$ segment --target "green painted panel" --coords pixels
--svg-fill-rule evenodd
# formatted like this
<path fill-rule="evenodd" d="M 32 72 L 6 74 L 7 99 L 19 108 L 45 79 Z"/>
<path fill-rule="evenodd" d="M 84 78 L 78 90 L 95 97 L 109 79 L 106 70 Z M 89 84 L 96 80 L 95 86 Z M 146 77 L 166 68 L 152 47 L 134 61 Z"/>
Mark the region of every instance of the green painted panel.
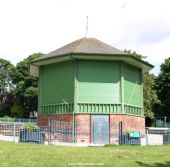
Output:
<path fill-rule="evenodd" d="M 142 84 L 141 79 L 142 81 L 142 75 L 141 70 L 130 65 L 126 64 L 124 64 L 123 67 L 124 83 L 124 103 L 129 105 L 129 104 L 133 105 L 140 106 L 142 107 L 141 103 L 142 99 Z"/>
<path fill-rule="evenodd" d="M 52 104 L 57 104 L 57 105 L 61 103 L 62 104 L 73 103 L 74 99 L 74 69 L 73 62 L 71 61 L 65 61 L 67 62 L 63 62 L 42 66 L 40 69 L 40 106 Z M 52 113 L 56 111 L 51 111 L 51 113 Z"/>
<path fill-rule="evenodd" d="M 89 103 L 78 103 L 78 113 L 86 113 L 101 114 L 120 114 L 121 112 L 121 104 L 107 104 L 109 103 L 105 104 Z"/>
<path fill-rule="evenodd" d="M 83 60 L 85 61 L 79 61 L 78 64 L 77 81 L 78 81 L 77 85 L 78 89 L 77 91 L 78 97 L 78 102 L 97 103 L 107 103 L 111 104 L 116 103 L 120 103 L 120 77 L 119 62 L 107 61 L 87 61 Z"/>
<path fill-rule="evenodd" d="M 62 114 L 60 113 L 65 114 L 72 113 L 73 111 L 73 103 L 66 103 L 68 104 L 63 103 L 63 105 L 61 102 L 60 104 L 56 104 L 44 105 L 41 106 L 41 111 L 40 109 L 39 115 L 45 115 L 58 114 Z"/>

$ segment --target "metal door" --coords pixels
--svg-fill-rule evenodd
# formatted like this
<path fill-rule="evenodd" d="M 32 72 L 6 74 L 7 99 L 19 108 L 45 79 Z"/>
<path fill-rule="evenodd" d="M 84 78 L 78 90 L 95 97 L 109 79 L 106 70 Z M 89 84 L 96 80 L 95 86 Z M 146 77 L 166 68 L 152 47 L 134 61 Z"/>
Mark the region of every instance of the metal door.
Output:
<path fill-rule="evenodd" d="M 91 118 L 91 123 L 92 127 L 91 132 L 92 143 L 97 144 L 108 144 L 109 142 L 109 116 L 107 115 L 92 115 Z"/>

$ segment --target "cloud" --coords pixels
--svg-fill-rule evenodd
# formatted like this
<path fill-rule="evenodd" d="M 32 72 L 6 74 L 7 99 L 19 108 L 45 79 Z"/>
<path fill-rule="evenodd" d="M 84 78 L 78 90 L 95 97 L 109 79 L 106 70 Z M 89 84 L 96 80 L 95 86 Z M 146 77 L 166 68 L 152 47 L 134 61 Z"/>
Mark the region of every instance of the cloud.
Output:
<path fill-rule="evenodd" d="M 0 18 L 1 22 L 0 33 L 0 57 L 11 60 L 11 62 L 15 64 L 34 52 L 42 52 L 47 53 L 72 41 L 84 36 L 86 25 L 86 16 L 89 15 L 89 27 L 88 36 L 97 38 L 119 49 L 130 49 L 135 50 L 141 54 L 147 56 L 149 62 L 157 65 L 170 55 L 170 51 L 169 47 L 170 41 L 170 12 L 169 8 L 170 4 L 169 0 L 123 0 L 64 0 L 18 0 L 8 0 L 4 1 L 0 0 Z"/>

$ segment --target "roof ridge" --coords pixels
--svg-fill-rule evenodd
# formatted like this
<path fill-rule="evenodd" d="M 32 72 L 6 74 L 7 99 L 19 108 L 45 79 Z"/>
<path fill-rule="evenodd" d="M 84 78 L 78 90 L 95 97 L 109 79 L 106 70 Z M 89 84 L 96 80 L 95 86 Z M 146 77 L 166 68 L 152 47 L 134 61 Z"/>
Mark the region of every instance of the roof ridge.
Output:
<path fill-rule="evenodd" d="M 76 40 L 80 42 L 77 44 L 77 47 L 76 45 L 72 51 L 73 53 L 80 45 L 86 38 L 81 38 L 78 40 Z"/>

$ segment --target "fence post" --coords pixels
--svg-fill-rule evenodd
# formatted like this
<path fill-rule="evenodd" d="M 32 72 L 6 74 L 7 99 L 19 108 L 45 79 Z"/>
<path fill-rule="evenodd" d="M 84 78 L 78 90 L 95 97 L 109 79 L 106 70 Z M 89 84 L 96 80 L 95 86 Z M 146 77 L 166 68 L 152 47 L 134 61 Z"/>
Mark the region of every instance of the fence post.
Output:
<path fill-rule="evenodd" d="M 146 145 L 148 145 L 148 129 L 146 129 Z"/>
<path fill-rule="evenodd" d="M 75 143 L 75 115 L 73 110 L 73 114 L 72 127 L 72 143 Z"/>
<path fill-rule="evenodd" d="M 51 118 L 48 118 L 48 145 L 52 144 L 51 143 Z"/>
<path fill-rule="evenodd" d="M 16 133 L 16 126 L 14 122 L 13 129 L 13 140 L 15 143 Z"/>
<path fill-rule="evenodd" d="M 119 144 L 122 145 L 123 143 L 123 131 L 122 122 L 123 121 L 119 122 Z"/>

